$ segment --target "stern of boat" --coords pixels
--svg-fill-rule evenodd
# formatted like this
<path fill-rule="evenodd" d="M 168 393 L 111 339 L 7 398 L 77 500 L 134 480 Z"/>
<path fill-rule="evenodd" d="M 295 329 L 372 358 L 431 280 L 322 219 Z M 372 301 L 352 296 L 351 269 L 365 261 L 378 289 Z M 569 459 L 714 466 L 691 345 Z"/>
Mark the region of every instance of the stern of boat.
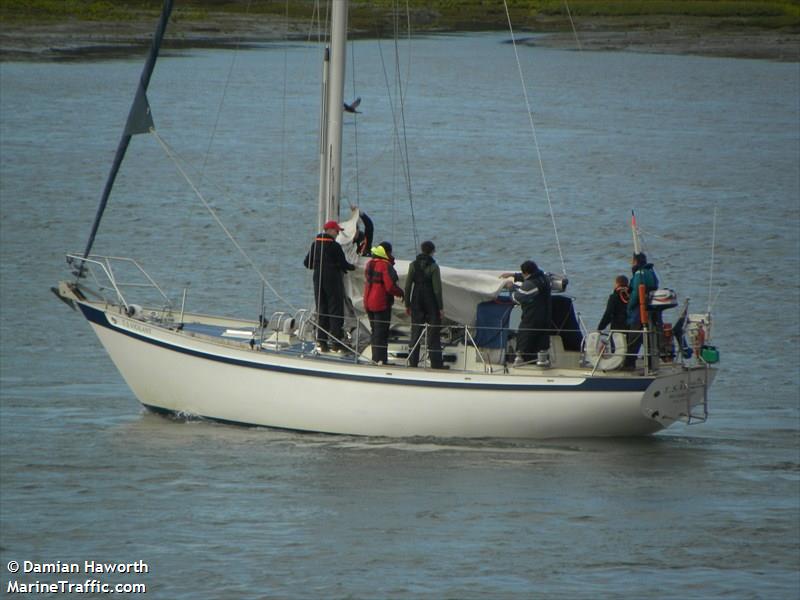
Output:
<path fill-rule="evenodd" d="M 679 421 L 689 424 L 704 422 L 708 416 L 708 391 L 716 375 L 716 370 L 708 365 L 694 365 L 696 366 L 676 368 L 673 372 L 656 377 L 645 392 L 641 405 L 643 414 L 667 427 Z"/>

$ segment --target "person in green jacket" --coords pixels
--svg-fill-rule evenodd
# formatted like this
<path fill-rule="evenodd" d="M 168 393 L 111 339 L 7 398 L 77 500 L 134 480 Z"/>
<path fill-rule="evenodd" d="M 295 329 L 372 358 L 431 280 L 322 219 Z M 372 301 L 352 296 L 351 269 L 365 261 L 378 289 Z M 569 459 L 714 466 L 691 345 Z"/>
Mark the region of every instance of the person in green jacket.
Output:
<path fill-rule="evenodd" d="M 435 246 L 432 241 L 426 241 L 421 244 L 421 252 L 410 265 L 405 285 L 404 296 L 406 311 L 412 319 L 410 347 L 413 349 L 409 357 L 409 366 L 416 367 L 419 362 L 419 341 L 426 323 L 428 325 L 426 338 L 430 365 L 432 369 L 446 369 L 450 367 L 443 365 L 440 336 L 440 329 L 443 307 L 443 301 L 440 269 L 433 257 Z"/>
<path fill-rule="evenodd" d="M 627 317 L 629 329 L 634 330 L 641 329 L 642 325 L 640 309 L 640 302 L 644 302 L 647 307 L 647 294 L 657 289 L 659 285 L 659 281 L 654 269 L 653 264 L 648 262 L 645 253 L 635 253 L 632 258 L 632 277 L 630 283 L 631 292 L 627 308 Z M 643 341 L 641 333 L 628 333 L 628 356 L 626 362 L 627 367 L 635 366 L 635 360 Z M 639 288 L 640 284 L 645 285 L 645 297 L 640 299 Z"/>

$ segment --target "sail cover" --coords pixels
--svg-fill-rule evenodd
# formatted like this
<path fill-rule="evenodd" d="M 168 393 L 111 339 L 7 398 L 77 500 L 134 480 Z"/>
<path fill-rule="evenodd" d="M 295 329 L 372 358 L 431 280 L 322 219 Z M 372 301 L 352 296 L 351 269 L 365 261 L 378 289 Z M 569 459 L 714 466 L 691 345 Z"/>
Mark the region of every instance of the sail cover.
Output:
<path fill-rule="evenodd" d="M 504 289 L 505 279 L 500 279 L 501 271 L 459 269 L 440 265 L 445 318 L 469 326 L 476 326 L 477 308 L 480 303 L 496 299 Z M 357 209 L 347 221 L 339 221 L 343 230 L 337 238 L 349 262 L 356 265 L 356 270 L 345 276 L 345 290 L 358 314 L 364 314 L 363 295 L 365 279 L 365 267 L 370 258 L 358 256 L 355 244 L 353 240 L 356 234 L 359 213 Z M 411 260 L 395 260 L 395 268 L 399 277 L 399 286 L 403 289 Z M 396 301 L 393 310 L 393 323 L 409 323 L 410 319 L 406 316 L 402 302 Z"/>
<path fill-rule="evenodd" d="M 162 11 L 146 62 L 144 66 L 122 135 L 117 148 L 113 163 L 102 193 L 101 198 L 83 256 L 87 258 L 90 254 L 106 207 L 115 181 L 133 135 L 148 133 L 154 126 L 150 106 L 146 96 L 146 92 L 153 72 L 173 6 L 173 0 L 164 0 Z"/>

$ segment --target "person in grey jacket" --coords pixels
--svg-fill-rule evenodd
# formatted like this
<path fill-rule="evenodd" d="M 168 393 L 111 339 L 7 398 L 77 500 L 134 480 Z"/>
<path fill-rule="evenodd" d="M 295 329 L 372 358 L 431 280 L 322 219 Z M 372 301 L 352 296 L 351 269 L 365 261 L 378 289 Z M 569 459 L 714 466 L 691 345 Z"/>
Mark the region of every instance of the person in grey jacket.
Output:
<path fill-rule="evenodd" d="M 515 281 L 521 281 L 521 285 L 517 286 L 514 282 L 508 281 L 507 288 L 513 289 L 512 298 L 522 309 L 522 315 L 517 337 L 517 354 L 520 361 L 524 363 L 531 362 L 535 360 L 542 366 L 549 364 L 549 360 L 545 355 L 539 357 L 540 352 L 548 352 L 550 345 L 550 333 L 552 316 L 551 285 L 549 278 L 537 265 L 534 261 L 527 260 L 520 266 L 521 272 L 513 274 Z M 503 274 L 507 276 L 512 274 Z"/>
<path fill-rule="evenodd" d="M 419 361 L 419 342 L 425 324 L 427 324 L 427 345 L 431 369 L 448 369 L 443 363 L 440 338 L 440 329 L 443 307 L 442 285 L 439 267 L 433 257 L 435 246 L 432 241 L 426 241 L 421 244 L 421 252 L 410 265 L 405 285 L 404 296 L 406 311 L 412 319 L 410 347 L 414 348 L 409 357 L 409 366 L 416 367 Z"/>

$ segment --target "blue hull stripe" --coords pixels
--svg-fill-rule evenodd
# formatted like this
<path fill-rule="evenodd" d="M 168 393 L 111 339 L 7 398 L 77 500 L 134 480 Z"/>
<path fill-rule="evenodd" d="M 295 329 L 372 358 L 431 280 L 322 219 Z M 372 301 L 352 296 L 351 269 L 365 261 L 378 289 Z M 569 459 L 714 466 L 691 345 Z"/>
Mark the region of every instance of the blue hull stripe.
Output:
<path fill-rule="evenodd" d="M 572 392 L 578 391 L 633 392 L 644 392 L 654 378 L 587 378 L 582 383 L 572 386 L 524 384 L 502 384 L 456 381 L 440 381 L 399 379 L 390 377 L 377 377 L 346 373 L 333 373 L 286 366 L 247 361 L 230 357 L 216 355 L 192 349 L 180 347 L 163 341 L 150 338 L 115 326 L 109 322 L 104 312 L 91 306 L 78 302 L 80 308 L 87 320 L 97 325 L 146 343 L 180 353 L 222 363 L 251 368 L 288 373 L 296 375 L 367 382 L 371 383 L 395 385 L 452 388 L 457 388 L 465 390 L 495 390 L 499 392 L 525 391 Z"/>

